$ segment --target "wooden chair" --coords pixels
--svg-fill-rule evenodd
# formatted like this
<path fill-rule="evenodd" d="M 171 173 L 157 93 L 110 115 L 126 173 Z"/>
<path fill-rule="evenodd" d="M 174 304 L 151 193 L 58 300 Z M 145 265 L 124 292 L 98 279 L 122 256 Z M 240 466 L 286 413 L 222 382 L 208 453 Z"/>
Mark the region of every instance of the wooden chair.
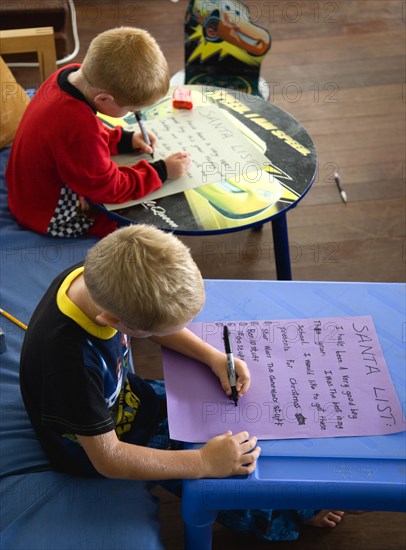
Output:
<path fill-rule="evenodd" d="M 41 80 L 43 81 L 57 69 L 56 60 L 56 52 L 55 47 L 54 32 L 52 27 L 40 27 L 38 28 L 31 28 L 8 30 L 0 31 L 0 55 L 12 53 L 19 53 L 34 52 L 37 54 Z"/>
<path fill-rule="evenodd" d="M 29 98 L 24 90 L 16 81 L 14 76 L 2 58 L 3 54 L 34 52 L 37 56 L 41 81 L 43 81 L 57 69 L 53 27 L 48 27 L 42 28 L 29 28 L 0 31 L 0 70 L 1 100 L 2 106 L 0 120 L 0 148 L 6 147 L 12 143 L 20 121 L 29 102 Z"/>

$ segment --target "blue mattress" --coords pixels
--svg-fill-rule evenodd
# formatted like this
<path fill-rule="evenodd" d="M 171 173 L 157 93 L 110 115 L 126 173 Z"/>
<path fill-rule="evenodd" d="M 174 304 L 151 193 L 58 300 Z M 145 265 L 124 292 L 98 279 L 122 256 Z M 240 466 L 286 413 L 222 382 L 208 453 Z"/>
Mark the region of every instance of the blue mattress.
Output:
<path fill-rule="evenodd" d="M 5 550 L 77 550 L 81 548 L 103 550 L 122 548 L 150 550 L 163 548 L 159 535 L 158 502 L 150 493 L 150 485 L 144 482 L 81 478 L 53 471 L 36 438 L 24 408 L 19 387 L 19 357 L 24 331 L 0 315 L 0 326 L 5 333 L 7 350 L 0 355 L 0 434 L 0 549 Z M 84 258 L 87 250 L 96 240 L 91 238 L 73 240 L 48 238 L 28 231 L 17 224 L 7 209 L 7 192 L 4 176 L 9 150 L 4 148 L 0 153 L 0 234 L 1 238 L 0 289 L 0 306 L 27 324 L 37 303 L 53 278 L 66 267 Z"/>

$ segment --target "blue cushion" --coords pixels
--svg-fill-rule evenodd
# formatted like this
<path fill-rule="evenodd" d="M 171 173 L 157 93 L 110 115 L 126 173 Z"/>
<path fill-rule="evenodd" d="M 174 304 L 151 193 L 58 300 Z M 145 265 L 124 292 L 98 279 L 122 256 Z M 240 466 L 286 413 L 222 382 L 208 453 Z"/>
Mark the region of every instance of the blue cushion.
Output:
<path fill-rule="evenodd" d="M 150 494 L 150 486 L 147 482 L 81 478 L 53 471 L 37 440 L 23 405 L 19 387 L 19 356 L 24 333 L 22 329 L 1 316 L 0 325 L 6 336 L 6 352 L 0 355 L 0 435 L 0 510 L 0 549 L 5 550 L 25 550 L 86 549 L 109 550 L 119 547 L 143 550 L 162 549 L 157 515 L 158 501 Z M 36 305 L 53 278 L 66 267 L 84 258 L 87 250 L 96 240 L 92 238 L 58 239 L 38 235 L 19 226 L 7 209 L 7 191 L 4 176 L 9 150 L 4 148 L 0 153 L 0 266 L 1 272 L 0 307 L 27 324 Z"/>

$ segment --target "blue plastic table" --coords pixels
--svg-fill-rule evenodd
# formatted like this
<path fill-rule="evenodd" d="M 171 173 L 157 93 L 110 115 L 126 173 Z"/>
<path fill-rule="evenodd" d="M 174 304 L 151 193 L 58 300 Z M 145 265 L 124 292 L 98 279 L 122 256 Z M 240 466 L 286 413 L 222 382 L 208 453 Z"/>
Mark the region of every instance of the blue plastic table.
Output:
<path fill-rule="evenodd" d="M 406 431 L 391 435 L 379 436 L 261 441 L 262 452 L 255 472 L 244 478 L 185 480 L 182 504 L 182 514 L 185 524 L 185 541 L 187 550 L 207 550 L 211 548 L 213 523 L 219 510 L 258 508 L 294 509 L 298 508 L 343 509 L 357 509 L 391 511 L 406 511 Z M 405 376 L 406 312 L 406 285 L 386 283 L 340 283 L 320 282 L 206 281 L 207 303 L 197 321 L 218 321 L 269 319 L 285 319 L 368 315 L 372 316 L 385 358 L 401 403 L 406 404 Z"/>

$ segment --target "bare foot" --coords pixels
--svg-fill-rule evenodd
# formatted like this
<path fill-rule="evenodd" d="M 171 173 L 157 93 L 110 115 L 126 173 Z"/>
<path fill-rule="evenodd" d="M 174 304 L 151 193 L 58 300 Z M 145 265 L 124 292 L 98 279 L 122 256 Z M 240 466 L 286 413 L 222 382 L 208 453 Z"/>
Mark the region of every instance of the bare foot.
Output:
<path fill-rule="evenodd" d="M 330 510 L 322 510 L 304 524 L 317 527 L 328 527 L 332 528 L 336 526 L 341 520 L 345 512 L 344 511 Z"/>

